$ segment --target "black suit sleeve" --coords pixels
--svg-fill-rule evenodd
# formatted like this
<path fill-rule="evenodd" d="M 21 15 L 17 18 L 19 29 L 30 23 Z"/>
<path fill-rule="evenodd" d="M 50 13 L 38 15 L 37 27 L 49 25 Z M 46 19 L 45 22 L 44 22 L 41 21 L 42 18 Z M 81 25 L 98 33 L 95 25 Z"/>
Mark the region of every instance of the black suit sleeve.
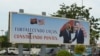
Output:
<path fill-rule="evenodd" d="M 63 36 L 63 32 L 61 30 L 59 35 L 60 37 Z"/>

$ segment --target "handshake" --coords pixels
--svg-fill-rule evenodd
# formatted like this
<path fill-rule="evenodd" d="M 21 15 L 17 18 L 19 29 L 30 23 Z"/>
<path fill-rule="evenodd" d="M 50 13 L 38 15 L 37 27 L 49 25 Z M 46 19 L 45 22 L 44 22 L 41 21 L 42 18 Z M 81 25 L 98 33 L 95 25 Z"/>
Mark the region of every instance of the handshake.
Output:
<path fill-rule="evenodd" d="M 74 41 L 70 40 L 69 39 L 69 43 L 72 43 Z"/>

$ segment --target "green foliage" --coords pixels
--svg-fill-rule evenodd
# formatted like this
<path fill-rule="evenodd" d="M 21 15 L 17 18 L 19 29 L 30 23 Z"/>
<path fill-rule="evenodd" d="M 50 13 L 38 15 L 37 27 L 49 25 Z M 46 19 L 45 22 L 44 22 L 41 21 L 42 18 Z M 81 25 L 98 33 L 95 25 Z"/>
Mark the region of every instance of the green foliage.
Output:
<path fill-rule="evenodd" d="M 57 54 L 56 56 L 71 56 L 71 55 L 68 51 L 64 50 L 60 50 Z"/>
<path fill-rule="evenodd" d="M 76 54 L 82 54 L 85 50 L 85 46 L 83 45 L 76 45 L 74 51 Z"/>
<path fill-rule="evenodd" d="M 59 10 L 55 13 L 51 14 L 52 16 L 57 17 L 62 17 L 63 14 L 66 18 L 73 19 L 78 19 L 78 16 L 82 16 L 82 17 L 86 18 L 86 21 L 90 22 L 90 43 L 91 45 L 95 45 L 96 43 L 95 39 L 99 40 L 97 39 L 100 37 L 99 32 L 100 34 L 100 27 L 98 27 L 100 24 L 100 23 L 98 23 L 100 19 L 100 18 L 94 18 L 92 15 L 91 17 L 89 11 L 93 8 L 87 8 L 84 6 L 80 6 L 82 7 L 77 6 L 77 4 L 75 4 L 75 3 L 69 6 L 66 6 L 64 3 L 59 6 L 61 6 Z"/>
<path fill-rule="evenodd" d="M 8 37 L 4 35 L 5 36 L 0 36 L 0 47 L 7 47 L 11 46 L 11 43 L 8 42 Z"/>
<path fill-rule="evenodd" d="M 100 24 L 100 23 L 97 22 L 99 22 L 99 18 L 95 18 L 92 16 L 90 20 L 90 38 L 91 36 L 90 40 L 90 44 L 95 45 L 96 45 L 96 41 L 94 40 L 98 40 L 100 36 L 99 34 L 100 32 L 100 27 L 98 27 Z"/>
<path fill-rule="evenodd" d="M 88 19 L 89 19 L 89 14 L 90 16 L 89 10 L 93 8 L 90 8 L 86 9 L 85 6 L 79 7 L 79 5 L 78 7 L 76 3 L 75 5 L 75 3 L 69 6 L 66 6 L 64 3 L 59 6 L 61 6 L 60 9 L 55 13 L 51 15 L 53 16 L 62 17 L 60 16 L 65 15 L 65 17 L 70 18 L 71 18 L 75 19 L 77 15 L 78 16 L 83 16 Z"/>
<path fill-rule="evenodd" d="M 1 44 L 4 40 L 4 37 L 6 36 L 0 36 L 0 42 Z"/>

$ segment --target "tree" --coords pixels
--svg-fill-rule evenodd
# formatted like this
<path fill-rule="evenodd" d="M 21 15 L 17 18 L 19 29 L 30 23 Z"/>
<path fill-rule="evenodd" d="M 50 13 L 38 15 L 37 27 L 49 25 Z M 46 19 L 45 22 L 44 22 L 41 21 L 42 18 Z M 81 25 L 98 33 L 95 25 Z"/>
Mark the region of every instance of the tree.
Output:
<path fill-rule="evenodd" d="M 68 51 L 64 50 L 60 50 L 60 52 L 59 50 L 56 56 L 71 56 L 71 55 Z"/>
<path fill-rule="evenodd" d="M 0 36 L 0 47 L 1 49 L 1 45 L 4 40 L 4 36 Z"/>
<path fill-rule="evenodd" d="M 100 25 L 98 22 L 99 20 L 99 18 L 94 18 L 92 15 L 90 22 L 91 26 L 90 24 L 90 44 L 95 45 L 96 45 L 96 40 L 98 40 L 100 36 L 99 37 L 100 29 L 98 26 L 99 25 Z"/>
<path fill-rule="evenodd" d="M 90 12 L 89 11 L 93 8 L 85 8 L 85 6 L 80 6 L 82 7 L 77 6 L 77 4 L 73 4 L 69 6 L 66 6 L 64 3 L 59 6 L 61 6 L 59 10 L 55 13 L 51 14 L 52 16 L 57 17 L 62 17 L 62 15 L 65 15 L 66 18 L 70 18 L 71 20 L 71 18 L 76 19 L 78 19 L 78 16 L 82 16 L 82 17 L 87 19 L 85 20 L 90 22 L 90 44 L 95 44 L 95 39 L 98 39 L 99 35 L 100 30 L 99 32 L 100 28 L 97 26 L 99 25 L 98 20 L 100 18 L 95 18 L 92 16 L 90 16 Z"/>
<path fill-rule="evenodd" d="M 83 45 L 76 45 L 74 51 L 76 54 L 83 54 L 85 51 L 85 46 Z"/>
<path fill-rule="evenodd" d="M 0 36 L 0 48 L 4 47 L 2 48 L 7 47 L 11 46 L 11 43 L 9 43 L 8 38 L 8 37 L 4 35 L 2 36 Z"/>

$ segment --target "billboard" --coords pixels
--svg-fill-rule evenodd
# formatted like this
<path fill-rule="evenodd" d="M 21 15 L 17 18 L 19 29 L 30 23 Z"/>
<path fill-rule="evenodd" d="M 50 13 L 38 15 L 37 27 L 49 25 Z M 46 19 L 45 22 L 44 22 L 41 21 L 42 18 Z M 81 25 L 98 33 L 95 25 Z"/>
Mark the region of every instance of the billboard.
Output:
<path fill-rule="evenodd" d="M 29 43 L 31 38 L 31 43 L 34 44 L 61 44 L 68 43 L 73 45 L 78 44 L 82 44 L 89 45 L 89 43 L 90 35 L 89 37 L 90 32 L 89 23 L 85 21 L 81 21 L 65 18 L 51 17 L 36 15 L 21 13 L 10 12 L 10 17 L 9 22 L 10 28 L 9 26 L 10 36 L 9 34 L 10 38 L 9 39 L 11 43 Z M 28 34 L 31 33 L 31 36 Z"/>

